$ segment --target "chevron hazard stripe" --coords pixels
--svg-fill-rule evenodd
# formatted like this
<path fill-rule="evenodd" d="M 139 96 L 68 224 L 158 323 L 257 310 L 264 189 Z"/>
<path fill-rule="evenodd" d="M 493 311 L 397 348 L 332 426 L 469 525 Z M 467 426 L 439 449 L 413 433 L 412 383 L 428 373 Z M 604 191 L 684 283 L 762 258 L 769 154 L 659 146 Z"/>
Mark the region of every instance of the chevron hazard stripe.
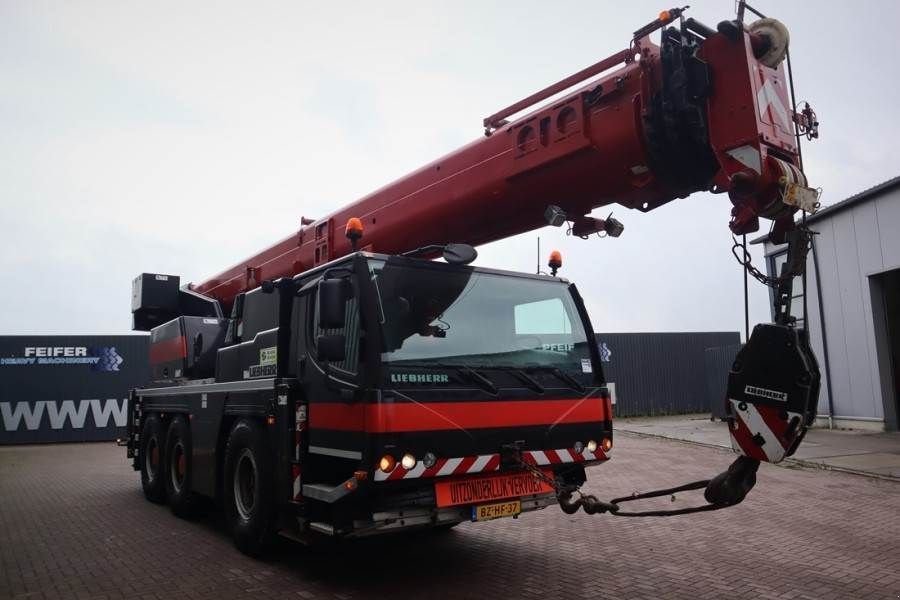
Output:
<path fill-rule="evenodd" d="M 782 409 L 778 407 L 760 405 L 729 399 L 732 409 L 732 414 L 735 415 L 734 425 L 730 430 L 733 450 L 737 453 L 762 461 L 776 463 L 783 460 L 791 444 L 787 437 L 788 427 L 795 418 L 800 420 L 800 414 L 786 411 L 787 419 L 782 418 Z"/>
<path fill-rule="evenodd" d="M 374 481 L 390 481 L 463 475 L 492 472 L 499 470 L 501 459 L 499 454 L 488 454 L 475 456 L 448 458 L 439 458 L 432 467 L 426 468 L 420 460 L 413 468 L 408 470 L 399 465 L 388 474 L 376 468 L 374 477 Z M 608 458 L 599 448 L 593 453 L 584 450 L 580 453 L 572 449 L 562 449 L 523 451 L 522 458 L 527 463 L 540 466 L 569 463 L 608 460 Z"/>
<path fill-rule="evenodd" d="M 301 448 L 307 425 L 307 406 L 298 402 L 295 413 L 294 452 L 291 477 L 292 477 L 292 500 L 297 501 L 302 501 L 302 481 L 301 458 Z"/>
<path fill-rule="evenodd" d="M 577 462 L 598 461 L 609 459 L 599 447 L 594 453 L 585 449 L 579 452 L 573 448 L 566 449 L 523 451 L 523 459 L 530 464 L 540 466 Z"/>
<path fill-rule="evenodd" d="M 497 471 L 500 465 L 500 454 L 495 454 L 453 458 L 439 458 L 432 467 L 426 468 L 421 460 L 412 468 L 408 470 L 398 464 L 392 472 L 386 473 L 379 469 L 375 471 L 374 481 L 396 480 L 435 477 Z"/>

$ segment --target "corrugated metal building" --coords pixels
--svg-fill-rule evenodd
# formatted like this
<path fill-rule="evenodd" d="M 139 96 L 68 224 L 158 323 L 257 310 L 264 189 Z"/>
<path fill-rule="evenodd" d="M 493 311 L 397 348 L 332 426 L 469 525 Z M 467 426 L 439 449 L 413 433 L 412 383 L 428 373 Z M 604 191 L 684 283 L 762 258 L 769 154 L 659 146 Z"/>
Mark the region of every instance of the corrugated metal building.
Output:
<path fill-rule="evenodd" d="M 819 421 L 844 428 L 898 429 L 898 385 L 900 381 L 900 176 L 821 210 L 806 221 L 818 235 L 813 236 L 812 252 L 807 256 L 808 327 L 813 348 L 819 360 L 823 378 L 818 407 Z M 766 236 L 753 241 L 765 244 L 766 265 L 769 275 L 778 274 L 786 255 L 786 245 L 773 245 Z M 799 278 L 794 284 L 795 295 L 791 312 L 802 325 L 803 287 Z"/>
<path fill-rule="evenodd" d="M 675 333 L 602 333 L 597 335 L 603 369 L 615 402 L 615 416 L 628 416 L 718 412 L 719 404 L 724 405 L 725 384 L 729 367 L 740 346 L 740 332 L 679 332 Z"/>

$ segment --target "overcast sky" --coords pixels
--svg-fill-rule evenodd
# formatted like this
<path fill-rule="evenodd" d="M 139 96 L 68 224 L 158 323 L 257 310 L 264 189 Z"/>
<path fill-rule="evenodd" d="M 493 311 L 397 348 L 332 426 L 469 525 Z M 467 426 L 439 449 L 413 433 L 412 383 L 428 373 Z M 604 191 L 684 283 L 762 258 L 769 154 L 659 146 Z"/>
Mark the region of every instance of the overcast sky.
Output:
<path fill-rule="evenodd" d="M 202 280 L 298 228 L 300 216 L 319 217 L 481 135 L 482 117 L 626 46 L 632 31 L 652 19 L 663 6 L 656 2 L 359 2 L 56 2 L 0 0 L 0 270 L 0 333 L 121 333 L 130 330 L 130 280 L 141 271 L 180 274 L 183 282 Z M 563 229 L 545 229 L 482 247 L 477 264 L 529 272 L 535 269 L 535 238 L 564 253 L 564 275 L 580 285 L 597 331 L 670 331 L 737 330 L 743 327 L 742 272 L 730 254 L 728 197 L 697 194 L 646 214 L 615 208 L 626 228 L 622 238 L 586 241 L 565 236 Z M 804 148 L 807 174 L 827 205 L 900 173 L 897 87 L 900 2 L 869 2 L 849 15 L 844 3 L 758 1 L 759 8 L 783 20 L 790 29 L 798 97 L 811 100 L 820 117 L 822 138 Z M 692 1 L 691 15 L 712 26 L 735 13 L 732 1 Z M 753 321 L 769 320 L 767 290 L 754 282 L 750 301 Z M 753 253 L 762 268 L 760 246 Z"/>

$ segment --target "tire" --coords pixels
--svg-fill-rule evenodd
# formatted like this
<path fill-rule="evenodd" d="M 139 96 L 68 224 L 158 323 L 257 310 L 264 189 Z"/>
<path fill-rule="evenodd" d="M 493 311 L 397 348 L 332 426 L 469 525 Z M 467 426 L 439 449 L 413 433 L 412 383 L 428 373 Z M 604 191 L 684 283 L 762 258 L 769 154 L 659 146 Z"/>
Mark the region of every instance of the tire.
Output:
<path fill-rule="evenodd" d="M 145 418 L 141 432 L 139 453 L 140 461 L 141 485 L 146 499 L 155 503 L 163 503 L 166 499 L 166 493 L 164 477 L 164 446 L 163 425 L 159 416 L 151 414 Z"/>
<path fill-rule="evenodd" d="M 232 533 L 235 544 L 240 551 L 251 556 L 261 556 L 274 538 L 276 517 L 274 487 L 274 473 L 271 453 L 265 438 L 263 428 L 254 421 L 243 419 L 235 424 L 230 433 L 225 452 L 224 477 L 224 510 L 228 526 Z"/>
<path fill-rule="evenodd" d="M 166 498 L 172 512 L 177 516 L 187 518 L 194 516 L 197 505 L 198 499 L 192 491 L 192 450 L 190 425 L 184 416 L 178 415 L 170 423 L 166 437 L 165 467 L 163 478 L 165 482 Z"/>

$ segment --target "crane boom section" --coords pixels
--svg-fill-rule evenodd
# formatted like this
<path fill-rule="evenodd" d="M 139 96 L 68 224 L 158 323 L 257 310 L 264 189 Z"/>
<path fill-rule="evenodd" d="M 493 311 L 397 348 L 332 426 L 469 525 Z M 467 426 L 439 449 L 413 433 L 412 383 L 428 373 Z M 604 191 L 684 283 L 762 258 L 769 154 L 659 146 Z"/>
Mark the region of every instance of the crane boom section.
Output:
<path fill-rule="evenodd" d="M 508 110 L 487 118 L 485 136 L 296 231 L 281 241 L 191 288 L 195 292 L 217 299 L 227 310 L 236 295 L 258 286 L 263 281 L 290 276 L 352 252 L 353 246 L 341 230 L 349 218 L 359 218 L 365 229 L 362 248 L 392 255 L 430 244 L 456 242 L 479 245 L 543 227 L 547 205 L 561 206 L 577 233 L 590 230 L 596 220 L 585 217 L 592 209 L 613 203 L 645 212 L 696 191 L 728 192 L 734 205 L 731 228 L 740 234 L 757 229 L 759 216 L 790 221 L 795 209 L 781 201 L 786 180 L 805 187 L 798 157 L 783 65 L 766 66 L 756 57 L 760 43 L 746 27 L 730 34 L 705 30 L 706 37 L 683 27 L 663 29 L 659 46 L 643 35 L 621 52 L 546 89 L 547 93 L 582 86 L 510 122 L 501 118 Z M 547 94 L 538 93 L 508 108 L 520 112 Z M 599 75 L 586 82 L 579 79 Z"/>

